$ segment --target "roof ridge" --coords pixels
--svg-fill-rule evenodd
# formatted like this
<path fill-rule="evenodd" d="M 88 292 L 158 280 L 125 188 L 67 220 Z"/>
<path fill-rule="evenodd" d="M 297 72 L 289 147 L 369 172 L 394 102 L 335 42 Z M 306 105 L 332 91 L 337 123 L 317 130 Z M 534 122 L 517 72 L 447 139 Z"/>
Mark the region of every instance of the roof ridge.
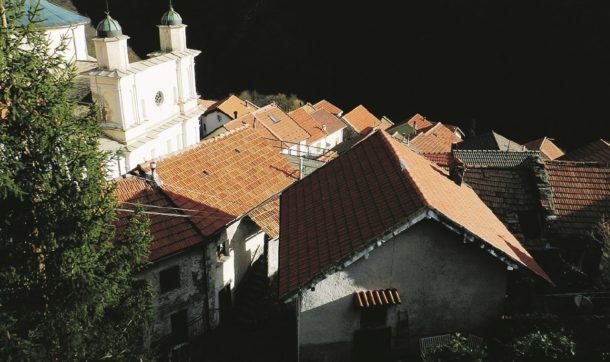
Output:
<path fill-rule="evenodd" d="M 379 133 L 384 142 L 390 149 L 390 153 L 394 159 L 401 170 L 401 173 L 407 180 L 415 190 L 418 195 L 424 206 L 430 208 L 431 204 L 419 187 L 417 183 L 408 170 L 409 165 L 406 165 L 405 162 L 400 157 L 397 152 L 393 143 L 389 138 L 390 136 L 385 133 L 386 132 L 376 130 L 375 133 Z M 410 150 L 408 151 L 416 153 Z M 429 161 L 426 159 L 427 163 Z M 418 155 L 416 156 L 423 157 Z"/>
<path fill-rule="evenodd" d="M 608 168 L 610 167 L 610 163 L 599 162 L 593 161 L 582 161 L 562 160 L 556 159 L 554 160 L 548 160 L 543 162 L 546 164 L 552 164 L 570 166 L 576 166 L 583 167 L 587 166 L 591 167 Z"/>

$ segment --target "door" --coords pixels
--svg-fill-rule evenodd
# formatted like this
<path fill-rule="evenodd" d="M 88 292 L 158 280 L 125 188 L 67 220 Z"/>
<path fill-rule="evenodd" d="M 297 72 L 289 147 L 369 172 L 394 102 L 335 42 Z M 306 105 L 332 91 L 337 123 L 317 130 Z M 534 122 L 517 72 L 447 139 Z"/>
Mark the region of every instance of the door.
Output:
<path fill-rule="evenodd" d="M 354 346 L 352 360 L 355 362 L 388 361 L 390 357 L 391 347 L 391 327 L 382 327 L 384 328 L 363 329 L 356 331 L 354 337 Z"/>

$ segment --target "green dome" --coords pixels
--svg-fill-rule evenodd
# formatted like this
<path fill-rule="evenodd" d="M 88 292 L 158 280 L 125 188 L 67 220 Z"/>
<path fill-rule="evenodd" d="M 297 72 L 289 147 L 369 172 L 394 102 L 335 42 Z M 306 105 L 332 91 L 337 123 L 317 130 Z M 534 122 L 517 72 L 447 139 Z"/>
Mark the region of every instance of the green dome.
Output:
<path fill-rule="evenodd" d="M 97 25 L 96 29 L 98 38 L 106 38 L 115 37 L 123 35 L 121 26 L 117 21 L 110 17 L 109 13 L 106 13 L 106 17 Z"/>
<path fill-rule="evenodd" d="M 175 11 L 174 10 L 172 6 L 170 6 L 169 10 L 165 13 L 163 15 L 161 19 L 161 25 L 166 26 L 171 26 L 182 25 L 182 19 L 180 15 Z"/>

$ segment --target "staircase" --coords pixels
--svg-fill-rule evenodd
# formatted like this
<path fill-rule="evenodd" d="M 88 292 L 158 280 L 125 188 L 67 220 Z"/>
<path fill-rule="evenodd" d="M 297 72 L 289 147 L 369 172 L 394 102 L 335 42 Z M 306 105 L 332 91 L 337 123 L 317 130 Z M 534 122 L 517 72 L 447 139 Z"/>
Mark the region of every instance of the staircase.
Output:
<path fill-rule="evenodd" d="M 246 276 L 236 291 L 233 313 L 233 320 L 236 325 L 243 327 L 252 326 L 257 326 L 265 322 L 269 318 L 271 311 L 271 305 L 273 302 L 270 292 L 269 280 L 267 276 L 267 259 L 263 256 L 252 264 Z"/>

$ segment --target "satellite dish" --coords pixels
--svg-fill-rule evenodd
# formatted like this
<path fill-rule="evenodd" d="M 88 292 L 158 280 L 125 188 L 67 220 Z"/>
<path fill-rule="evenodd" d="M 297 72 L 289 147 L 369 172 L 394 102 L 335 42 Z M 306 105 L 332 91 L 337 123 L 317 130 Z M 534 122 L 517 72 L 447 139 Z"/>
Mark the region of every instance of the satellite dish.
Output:
<path fill-rule="evenodd" d="M 576 295 L 574 298 L 574 302 L 577 307 L 580 308 L 590 308 L 594 305 L 593 304 L 590 298 L 586 296 L 582 295 Z"/>

